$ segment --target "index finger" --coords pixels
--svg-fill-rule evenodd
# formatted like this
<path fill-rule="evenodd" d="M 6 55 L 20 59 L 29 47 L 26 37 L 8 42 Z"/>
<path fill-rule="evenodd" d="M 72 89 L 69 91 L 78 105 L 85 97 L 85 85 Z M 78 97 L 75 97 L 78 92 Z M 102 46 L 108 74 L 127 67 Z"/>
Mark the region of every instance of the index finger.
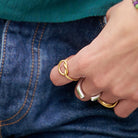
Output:
<path fill-rule="evenodd" d="M 59 70 L 59 66 L 61 70 L 61 73 L 62 71 L 64 75 L 65 71 L 67 74 L 64 64 L 66 63 L 62 62 L 58 62 L 61 63 L 57 65 L 51 70 L 50 77 L 50 78 L 54 85 L 59 86 L 67 84 L 73 81 L 73 80 L 77 80 L 81 77 L 79 68 L 78 57 L 75 55 L 71 56 L 66 59 L 67 66 L 67 70 L 68 72 L 67 76 L 65 75 L 66 76 L 61 75 L 60 71 Z"/>

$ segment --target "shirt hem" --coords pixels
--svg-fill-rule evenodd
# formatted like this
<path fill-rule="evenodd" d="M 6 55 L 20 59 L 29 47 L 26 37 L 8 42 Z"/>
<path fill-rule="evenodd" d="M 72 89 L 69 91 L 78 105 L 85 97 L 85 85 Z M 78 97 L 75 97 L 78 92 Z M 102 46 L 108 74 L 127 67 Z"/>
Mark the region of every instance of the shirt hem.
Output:
<path fill-rule="evenodd" d="M 89 17 L 96 16 L 105 16 L 107 11 L 107 9 L 100 10 L 94 9 L 93 10 L 98 12 L 92 13 L 93 12 L 89 13 L 84 13 L 71 15 L 61 16 L 62 15 L 58 16 L 57 15 L 55 16 L 50 17 L 52 18 L 47 18 L 43 16 L 39 17 L 31 16 L 24 16 L 22 20 L 21 16 L 12 17 L 11 15 L 7 15 L 7 16 L 0 15 L 0 18 L 3 19 L 16 21 L 23 22 L 44 22 L 51 23 L 66 22 L 78 20 Z"/>

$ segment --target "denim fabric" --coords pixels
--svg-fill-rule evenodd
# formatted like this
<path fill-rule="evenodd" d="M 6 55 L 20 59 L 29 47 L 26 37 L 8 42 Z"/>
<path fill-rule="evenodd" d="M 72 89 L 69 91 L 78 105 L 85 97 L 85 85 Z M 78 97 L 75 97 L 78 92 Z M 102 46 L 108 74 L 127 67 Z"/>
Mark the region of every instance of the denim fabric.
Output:
<path fill-rule="evenodd" d="M 76 82 L 63 86 L 57 87 L 52 84 L 49 77 L 51 68 L 61 60 L 75 53 L 88 44 L 97 36 L 103 27 L 104 24 L 103 17 L 92 17 L 72 22 L 62 23 L 38 23 L 18 22 L 8 21 L 0 20 L 0 42 L 1 40 L 0 49 L 0 111 L 0 136 L 5 138 L 10 137 L 42 138 L 74 138 L 78 137 L 85 138 L 138 138 L 138 109 L 126 119 L 119 118 L 115 115 L 112 109 L 105 108 L 96 102 L 82 102 L 77 99 L 74 94 L 74 89 Z"/>

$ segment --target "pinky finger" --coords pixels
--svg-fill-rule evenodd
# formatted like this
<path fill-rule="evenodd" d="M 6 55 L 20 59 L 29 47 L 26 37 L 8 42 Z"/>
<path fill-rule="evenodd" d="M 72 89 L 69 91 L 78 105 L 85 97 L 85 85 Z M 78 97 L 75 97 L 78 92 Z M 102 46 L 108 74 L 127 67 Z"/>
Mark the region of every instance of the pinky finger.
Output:
<path fill-rule="evenodd" d="M 114 109 L 115 114 L 120 117 L 124 118 L 128 117 L 131 113 L 137 109 L 138 105 L 138 103 L 134 102 L 130 100 L 120 100 L 116 107 Z"/>

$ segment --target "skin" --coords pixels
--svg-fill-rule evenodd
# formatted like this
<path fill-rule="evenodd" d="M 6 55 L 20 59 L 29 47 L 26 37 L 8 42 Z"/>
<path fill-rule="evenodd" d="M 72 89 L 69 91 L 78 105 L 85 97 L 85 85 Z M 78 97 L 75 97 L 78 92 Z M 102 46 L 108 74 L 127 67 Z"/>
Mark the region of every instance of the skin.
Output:
<path fill-rule="evenodd" d="M 119 101 L 116 107 L 114 107 L 114 111 L 117 116 L 124 118 L 128 117 L 132 112 L 138 108 L 138 11 L 133 5 L 131 0 L 124 0 L 109 9 L 106 15 L 107 19 L 107 24 L 101 32 L 91 43 L 80 50 L 77 54 L 72 56 L 68 58 L 68 64 L 69 76 L 73 78 L 82 78 L 83 80 L 82 85 L 82 89 L 85 95 L 85 99 L 81 99 L 78 95 L 75 88 L 75 93 L 77 98 L 83 101 L 87 101 L 90 100 L 90 97 L 101 93 L 101 97 L 100 98 L 104 101 L 108 103 L 113 103 Z M 64 77 L 59 74 L 58 70 L 58 66 L 55 66 L 52 70 L 50 76 L 52 82 L 57 86 L 64 85 L 71 82 L 71 81 Z M 62 70 L 64 70 L 63 64 L 61 66 Z"/>

